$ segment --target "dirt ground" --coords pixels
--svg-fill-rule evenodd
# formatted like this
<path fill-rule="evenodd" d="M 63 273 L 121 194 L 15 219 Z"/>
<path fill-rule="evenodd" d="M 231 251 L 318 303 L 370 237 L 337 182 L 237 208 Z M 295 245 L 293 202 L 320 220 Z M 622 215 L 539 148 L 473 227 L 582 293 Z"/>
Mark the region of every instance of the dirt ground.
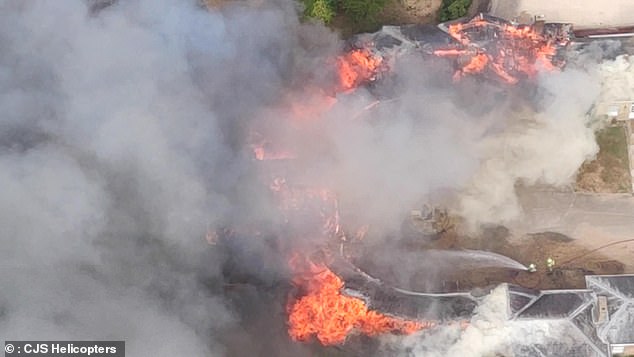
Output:
<path fill-rule="evenodd" d="M 378 19 L 380 23 L 389 24 L 418 24 L 423 23 L 425 24 L 438 22 L 438 13 L 442 4 L 442 0 L 388 0 L 387 5 Z M 487 12 L 490 5 L 490 0 L 472 0 L 468 15 L 466 16 L 473 16 L 480 12 Z"/>
<path fill-rule="evenodd" d="M 389 0 L 379 17 L 379 22 L 387 24 L 400 24 L 429 23 L 436 21 L 438 11 L 442 5 L 442 0 Z"/>
<path fill-rule="evenodd" d="M 335 17 L 329 26 L 339 32 L 344 39 L 360 32 L 373 32 L 378 30 L 384 25 L 422 24 L 437 23 L 438 12 L 443 0 L 387 0 L 384 8 L 374 21 L 370 21 L 361 23 L 355 23 L 341 13 Z"/>
<path fill-rule="evenodd" d="M 536 264 L 538 272 L 532 273 L 523 271 L 495 268 L 465 269 L 457 268 L 450 272 L 433 273 L 438 280 L 431 285 L 425 275 L 424 262 L 412 276 L 405 289 L 424 291 L 432 289 L 439 292 L 469 291 L 476 288 L 486 289 L 504 283 L 509 283 L 533 289 L 585 289 L 585 275 L 634 273 L 634 268 L 619 261 L 611 256 L 605 255 L 603 248 L 597 251 L 581 245 L 573 239 L 562 234 L 551 232 L 532 234 L 515 237 L 504 227 L 498 226 L 486 228 L 478 237 L 460 234 L 453 230 L 432 239 L 422 237 L 409 239 L 400 243 L 405 246 L 407 251 L 422 251 L 428 249 L 465 249 L 489 251 L 509 257 L 525 265 Z M 549 257 L 555 259 L 555 266 L 551 271 L 547 268 L 546 261 Z M 381 279 L 389 282 L 391 272 Z"/>

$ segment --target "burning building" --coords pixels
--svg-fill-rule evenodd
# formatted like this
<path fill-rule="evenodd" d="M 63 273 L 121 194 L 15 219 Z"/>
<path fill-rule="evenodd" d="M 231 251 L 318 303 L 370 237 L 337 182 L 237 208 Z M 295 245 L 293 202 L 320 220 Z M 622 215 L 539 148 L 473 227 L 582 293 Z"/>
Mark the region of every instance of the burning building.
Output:
<path fill-rule="evenodd" d="M 326 255 L 316 260 L 306 256 L 289 258 L 297 293 L 289 299 L 287 310 L 289 317 L 289 335 L 296 341 L 318 341 L 324 345 L 344 344 L 350 335 L 357 333 L 373 336 L 386 333 L 411 334 L 456 325 L 468 328 L 470 320 L 488 293 L 452 292 L 433 293 L 407 290 L 389 284 L 369 275 L 353 264 L 340 247 L 340 255 L 334 253 L 338 244 L 342 247 L 352 238 L 340 218 L 337 198 L 333 191 L 322 189 L 314 195 L 333 208 L 329 213 L 320 208 L 304 211 L 322 218 L 322 229 L 312 231 L 332 241 L 325 245 Z M 565 50 L 574 39 L 571 24 L 538 23 L 530 25 L 519 25 L 488 15 L 480 14 L 474 18 L 441 24 L 438 29 L 423 26 L 387 27 L 377 34 L 359 36 L 352 40 L 349 50 L 336 60 L 339 83 L 337 91 L 351 95 L 358 88 L 389 80 L 391 68 L 399 56 L 420 51 L 425 55 L 453 59 L 456 69 L 452 77 L 454 81 L 474 75 L 512 85 L 525 81 L 536 81 L 539 71 L 561 71 L 565 63 Z M 514 285 L 506 285 L 508 312 L 503 319 L 516 328 L 538 325 L 540 329 L 550 328 L 562 330 L 571 340 L 561 344 L 555 339 L 542 339 L 539 345 L 516 343 L 512 350 L 515 355 L 524 356 L 556 354 L 586 356 L 605 356 L 611 343 L 597 332 L 600 324 L 594 317 L 598 312 L 601 300 L 590 290 L 533 290 Z M 311 196 L 311 189 L 298 191 L 299 196 L 291 200 L 293 210 L 305 210 L 305 199 Z M 271 188 L 284 196 L 286 181 L 275 181 Z M 257 160 L 277 160 L 277 155 L 266 156 L 255 150 Z M 376 103 L 364 109 L 371 110 L 382 102 L 380 96 Z M 284 155 L 281 159 L 296 160 L 296 155 Z M 285 219 L 288 223 L 303 220 Z"/>
<path fill-rule="evenodd" d="M 440 28 L 445 31 L 460 45 L 456 47 L 436 50 L 433 54 L 458 58 L 460 62 L 464 63 L 454 76 L 456 80 L 465 75 L 483 72 L 487 69 L 497 75 L 500 79 L 509 84 L 514 84 L 518 82 L 520 76 L 529 77 L 534 77 L 539 69 L 550 70 L 563 66 L 563 57 L 557 54 L 559 48 L 566 46 L 570 40 L 570 24 L 540 24 L 543 26 L 527 25 L 515 25 L 504 20 L 484 14 L 480 14 L 468 21 L 458 21 L 440 24 Z"/>
<path fill-rule="evenodd" d="M 588 129 L 582 122 L 561 120 L 571 127 L 554 127 L 546 120 L 506 130 L 508 112 L 494 110 L 504 92 L 536 79 L 537 72 L 561 68 L 557 46 L 564 46 L 564 27 L 520 27 L 486 15 L 442 27 L 422 26 L 389 27 L 380 33 L 363 35 L 344 45 L 323 26 L 299 23 L 295 2 L 283 0 L 235 2 L 209 12 L 196 2 L 135 0 L 70 2 L 4 0 L 0 5 L 2 119 L 0 123 L 0 215 L 3 273 L 0 279 L 0 333 L 18 339 L 125 339 L 129 353 L 137 355 L 311 355 L 327 346 L 343 346 L 364 334 L 376 341 L 394 336 L 422 340 L 437 333 L 469 333 L 489 291 L 428 292 L 408 290 L 367 274 L 346 255 L 355 245 L 387 241 L 399 234 L 403 216 L 430 191 L 463 187 L 481 162 L 499 163 L 482 153 L 482 141 L 494 145 L 499 133 L 537 135 L 539 140 L 520 135 L 521 149 L 553 143 L 560 147 L 559 131 L 587 139 Z M 514 170 L 523 176 L 496 175 L 495 188 L 520 180 L 567 178 L 568 168 L 592 153 L 593 146 L 583 140 L 564 161 L 541 166 L 525 158 L 509 160 L 530 167 Z M 515 309 L 541 304 L 543 292 L 509 288 Z M 566 108 L 586 107 L 588 94 L 565 91 L 552 100 L 566 100 Z M 586 74 L 576 72 L 547 84 L 549 92 L 568 79 L 593 84 Z M 615 322 L 599 334 L 623 342 L 612 333 Z M 617 311 L 623 303 L 616 298 L 608 301 Z M 517 302 L 517 290 L 523 294 L 525 306 Z M 612 316 L 623 319 L 628 315 L 620 311 Z M 540 102 L 544 112 L 553 108 Z M 496 210 L 482 210 L 495 217 Z"/>

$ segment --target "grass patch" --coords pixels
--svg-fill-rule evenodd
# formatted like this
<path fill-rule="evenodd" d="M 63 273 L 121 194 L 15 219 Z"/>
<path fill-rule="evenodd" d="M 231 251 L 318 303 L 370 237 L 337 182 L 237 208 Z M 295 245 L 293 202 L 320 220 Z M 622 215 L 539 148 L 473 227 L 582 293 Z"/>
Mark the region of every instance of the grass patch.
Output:
<path fill-rule="evenodd" d="M 599 152 L 594 160 L 585 162 L 580 169 L 577 178 L 576 187 L 578 191 L 593 192 L 616 193 L 631 193 L 631 182 L 628 165 L 628 148 L 625 128 L 621 126 L 614 126 L 605 128 L 596 133 L 596 139 L 599 146 Z"/>
<path fill-rule="evenodd" d="M 627 153 L 627 143 L 625 129 L 621 126 L 615 126 L 606 128 L 598 132 L 596 136 L 597 137 L 597 141 L 600 147 L 600 151 L 609 156 L 626 161 L 628 160 Z"/>

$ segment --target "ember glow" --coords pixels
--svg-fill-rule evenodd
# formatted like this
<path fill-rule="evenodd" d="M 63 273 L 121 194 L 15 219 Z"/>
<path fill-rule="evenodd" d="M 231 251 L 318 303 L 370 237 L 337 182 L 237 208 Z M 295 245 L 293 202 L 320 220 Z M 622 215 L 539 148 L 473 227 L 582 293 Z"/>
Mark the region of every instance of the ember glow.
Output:
<path fill-rule="evenodd" d="M 260 161 L 271 160 L 282 160 L 291 159 L 297 156 L 291 152 L 276 147 L 273 143 L 268 140 L 262 135 L 255 131 L 251 131 L 249 140 L 250 144 L 249 144 L 255 159 Z"/>
<path fill-rule="evenodd" d="M 479 16 L 466 23 L 457 23 L 447 26 L 446 32 L 460 44 L 458 48 L 441 49 L 434 51 L 435 55 L 443 57 L 454 57 L 458 59 L 459 68 L 454 75 L 454 81 L 468 74 L 484 73 L 487 69 L 505 83 L 516 84 L 522 76 L 532 78 L 541 70 L 556 70 L 561 64 L 556 64 L 555 57 L 560 39 L 555 37 L 549 37 L 536 31 L 532 26 L 524 25 L 515 26 L 500 19 Z"/>
<path fill-rule="evenodd" d="M 454 77 L 455 80 L 459 79 L 463 75 L 482 72 L 486 66 L 489 60 L 487 55 L 483 53 L 476 54 L 471 59 L 461 70 L 457 71 Z"/>
<path fill-rule="evenodd" d="M 297 273 L 293 282 L 305 295 L 291 301 L 288 307 L 289 319 L 288 333 L 295 341 L 308 341 L 314 336 L 324 345 L 334 345 L 343 343 L 348 335 L 355 332 L 360 332 L 369 336 L 374 336 L 384 333 L 395 333 L 410 334 L 422 329 L 433 327 L 434 323 L 430 322 L 420 323 L 387 316 L 370 310 L 362 300 L 341 294 L 344 282 L 323 264 L 316 264 L 309 260 L 295 256 L 290 262 L 291 268 Z"/>
<path fill-rule="evenodd" d="M 266 160 L 280 160 L 291 159 L 295 157 L 295 155 L 289 152 L 283 151 L 275 151 L 269 148 L 266 143 L 259 146 L 252 146 L 254 156 L 257 160 L 261 161 Z"/>
<path fill-rule="evenodd" d="M 339 57 L 337 61 L 338 72 L 340 85 L 343 91 L 350 91 L 362 84 L 375 79 L 383 62 L 382 58 L 376 56 L 366 49 L 355 49 Z"/>
<path fill-rule="evenodd" d="M 335 237 L 340 231 L 338 204 L 337 196 L 331 191 L 325 188 L 318 188 L 297 186 L 289 185 L 284 177 L 278 177 L 273 179 L 269 187 L 276 197 L 278 208 L 284 217 L 286 222 L 298 221 L 302 222 L 304 217 L 311 216 L 316 218 L 320 225 L 314 230 L 324 237 Z"/>

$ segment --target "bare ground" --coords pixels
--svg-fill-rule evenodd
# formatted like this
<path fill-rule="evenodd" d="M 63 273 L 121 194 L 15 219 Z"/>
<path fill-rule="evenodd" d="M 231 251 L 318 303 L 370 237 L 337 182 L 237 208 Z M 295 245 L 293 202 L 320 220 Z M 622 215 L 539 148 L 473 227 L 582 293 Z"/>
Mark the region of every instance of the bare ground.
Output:
<path fill-rule="evenodd" d="M 525 265 L 536 264 L 538 271 L 535 273 L 512 271 L 505 269 L 495 269 L 457 270 L 442 277 L 441 288 L 447 291 L 464 291 L 479 287 L 494 286 L 505 282 L 536 289 L 568 289 L 585 288 L 585 275 L 600 274 L 617 274 L 634 272 L 634 267 L 623 262 L 630 262 L 627 244 L 609 250 L 603 248 L 598 251 L 580 244 L 576 240 L 559 233 L 549 232 L 512 237 L 507 229 L 501 226 L 488 228 L 479 236 L 475 237 L 448 232 L 439 239 L 432 242 L 421 240 L 419 244 L 414 244 L 410 249 L 469 249 L 490 251 L 507 256 Z M 547 270 L 546 263 L 547 258 L 553 258 L 556 264 L 552 271 Z M 620 250 L 623 254 L 615 256 L 614 249 Z M 634 249 L 634 241 L 630 246 Z"/>
<path fill-rule="evenodd" d="M 437 15 L 442 3 L 442 0 L 388 0 L 387 4 L 378 19 L 380 23 L 397 25 L 404 24 L 427 23 L 435 22 Z"/>
<path fill-rule="evenodd" d="M 386 4 L 384 8 L 374 21 L 369 21 L 361 23 L 356 23 L 352 21 L 344 14 L 341 13 L 334 18 L 330 27 L 339 31 L 344 38 L 362 32 L 373 32 L 378 30 L 381 26 L 386 25 L 423 24 L 436 23 L 442 0 L 387 0 Z"/>

